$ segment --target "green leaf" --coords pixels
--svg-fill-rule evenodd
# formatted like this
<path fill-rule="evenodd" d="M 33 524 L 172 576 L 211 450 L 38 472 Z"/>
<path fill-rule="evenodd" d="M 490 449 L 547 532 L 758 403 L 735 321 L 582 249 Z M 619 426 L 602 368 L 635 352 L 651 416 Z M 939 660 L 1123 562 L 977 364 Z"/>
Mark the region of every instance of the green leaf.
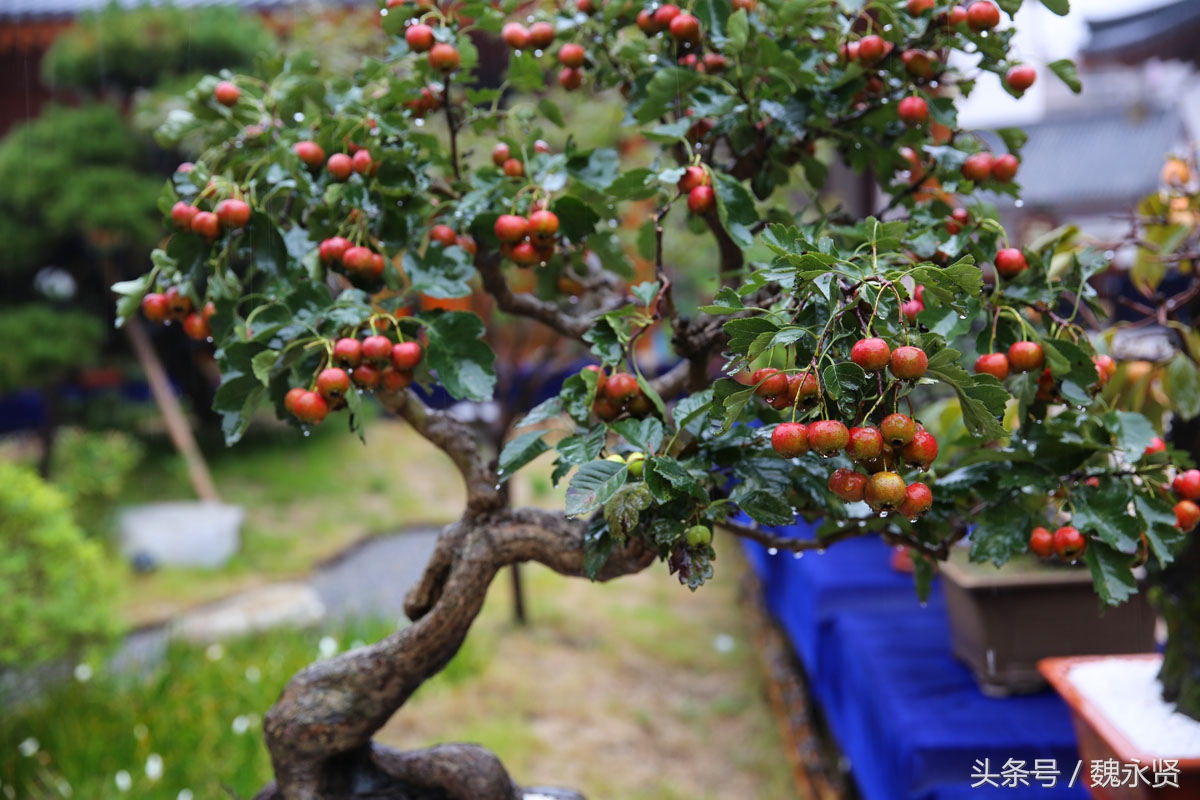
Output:
<path fill-rule="evenodd" d="M 549 449 L 543 438 L 544 433 L 540 431 L 532 431 L 521 434 L 508 442 L 504 447 L 499 457 L 499 463 L 500 479 L 503 484 L 518 470 Z"/>
<path fill-rule="evenodd" d="M 423 258 L 410 248 L 402 257 L 404 271 L 411 281 L 413 290 L 440 299 L 460 298 L 470 295 L 472 291 L 469 281 L 477 274 L 470 256 L 463 248 L 455 246 L 443 248 L 439 245 L 433 245 L 426 249 Z"/>
<path fill-rule="evenodd" d="M 682 494 L 687 494 L 702 502 L 708 502 L 708 495 L 699 481 L 676 459 L 664 456 L 647 458 L 644 474 L 646 484 L 660 504 L 667 502 Z"/>
<path fill-rule="evenodd" d="M 650 491 L 643 483 L 623 486 L 604 506 L 603 516 L 611 534 L 619 541 L 624 541 L 637 526 L 639 518 L 639 512 L 648 508 L 653 500 Z"/>
<path fill-rule="evenodd" d="M 701 76 L 694 71 L 675 67 L 666 67 L 655 72 L 645 87 L 645 99 L 637 106 L 634 116 L 637 122 L 643 124 L 648 123 L 660 117 L 677 103 L 682 104 L 701 80 Z"/>
<path fill-rule="evenodd" d="M 752 229 L 759 221 L 754 198 L 746 187 L 739 181 L 726 173 L 718 171 L 715 175 L 715 189 L 719 217 L 722 225 L 736 244 L 743 249 L 748 249 L 753 244 L 754 234 Z"/>
<path fill-rule="evenodd" d="M 1132 498 L 1128 485 L 1123 481 L 1109 481 L 1097 491 L 1072 493 L 1072 524 L 1081 531 L 1093 533 L 1111 547 L 1124 553 L 1133 554 L 1137 549 L 1142 527 L 1137 517 L 1127 513 Z"/>
<path fill-rule="evenodd" d="M 752 352 L 753 345 L 768 334 L 774 335 L 779 329 L 779 325 L 764 317 L 747 317 L 727 321 L 723 327 L 730 338 L 729 347 L 733 352 L 746 355 L 751 358 L 755 357 L 758 353 Z"/>
<path fill-rule="evenodd" d="M 974 520 L 975 527 L 971 534 L 970 560 L 976 562 L 990 561 L 997 567 L 1001 566 L 1014 556 L 1027 550 L 1030 530 L 1037 524 L 1029 512 L 1020 505 L 1008 501 L 1007 497 L 997 496 L 993 504 L 988 505 L 980 516 Z M 977 466 L 985 468 L 978 471 L 984 474 L 991 474 L 994 468 L 990 464 Z M 972 468 L 965 468 L 961 473 Z"/>
<path fill-rule="evenodd" d="M 1041 0 L 1042 4 L 1053 13 L 1059 16 L 1066 16 L 1070 11 L 1069 0 Z"/>
<path fill-rule="evenodd" d="M 713 400 L 713 392 L 711 388 L 695 394 L 690 395 L 680 400 L 672 410 L 672 418 L 677 428 L 682 429 L 699 416 L 709 410 Z"/>
<path fill-rule="evenodd" d="M 1082 85 L 1079 78 L 1076 66 L 1070 59 L 1061 59 L 1050 63 L 1048 66 L 1052 72 L 1060 78 L 1074 93 L 1079 94 L 1082 90 Z"/>
<path fill-rule="evenodd" d="M 726 52 L 739 55 L 745 50 L 749 35 L 749 25 L 748 16 L 745 9 L 739 9 L 730 16 L 727 23 L 726 33 L 727 39 Z"/>
<path fill-rule="evenodd" d="M 429 340 L 428 356 L 430 368 L 436 371 L 439 381 L 455 399 L 486 400 L 491 398 L 496 379 L 493 367 L 495 354 L 481 338 L 485 332 L 482 320 L 475 313 L 453 311 L 440 313 L 425 318 Z"/>
<path fill-rule="evenodd" d="M 642 306 L 649 308 L 658 295 L 661 285 L 657 280 L 652 282 L 643 282 L 630 287 L 630 292 L 634 298 L 638 300 Z"/>
<path fill-rule="evenodd" d="M 257 211 L 252 214 L 251 219 L 247 226 L 246 235 L 253 252 L 254 263 L 258 269 L 272 275 L 281 275 L 286 271 L 288 254 L 286 243 L 282 235 L 269 216 Z"/>
<path fill-rule="evenodd" d="M 1115 550 L 1103 542 L 1091 540 L 1082 557 L 1090 568 L 1097 592 L 1105 603 L 1115 606 L 1123 602 L 1137 592 L 1137 585 L 1131 569 L 1131 557 Z"/>
<path fill-rule="evenodd" d="M 1185 420 L 1189 420 L 1200 414 L 1200 374 L 1198 374 L 1196 363 L 1181 352 L 1173 358 L 1167 368 L 1165 384 L 1166 393 L 1171 399 L 1178 414 Z"/>
<path fill-rule="evenodd" d="M 518 55 L 514 52 L 510 58 L 507 79 L 516 90 L 523 92 L 532 92 L 541 88 L 544 84 L 544 75 L 540 64 L 531 51 L 527 50 Z"/>
<path fill-rule="evenodd" d="M 556 448 L 565 462 L 570 465 L 580 465 L 597 460 L 606 443 L 606 429 L 602 424 L 585 433 L 565 437 L 557 443 Z"/>
<path fill-rule="evenodd" d="M 1153 500 L 1137 493 L 1134 498 L 1134 504 L 1143 524 L 1143 528 L 1150 548 L 1162 566 L 1170 564 L 1174 559 L 1176 552 L 1187 538 L 1187 534 L 1176 526 L 1176 516 L 1165 501 Z"/>
<path fill-rule="evenodd" d="M 592 520 L 584 539 L 584 556 L 582 566 L 584 574 L 591 580 L 595 580 L 606 562 L 615 544 L 615 540 L 610 534 L 603 518 L 599 517 Z"/>
<path fill-rule="evenodd" d="M 280 356 L 280 352 L 275 350 L 266 350 L 255 355 L 252 360 L 252 368 L 254 374 L 264 386 L 269 385 L 273 370 Z"/>
<path fill-rule="evenodd" d="M 571 176 L 586 186 L 597 191 L 604 191 L 620 176 L 620 160 L 617 151 L 612 148 L 598 148 L 591 151 L 575 153 L 568 161 L 567 168 Z"/>
<path fill-rule="evenodd" d="M 551 210 L 558 216 L 560 223 L 560 233 L 572 241 L 578 243 L 594 231 L 596 225 L 600 220 L 600 216 L 589 206 L 577 197 L 569 196 L 564 196 L 555 200 L 551 206 Z"/>
<path fill-rule="evenodd" d="M 754 396 L 752 387 L 744 387 L 740 384 L 730 379 L 721 379 L 714 386 L 714 403 L 723 409 L 724 413 L 721 432 L 727 432 L 740 416 L 745 406 Z"/>
<path fill-rule="evenodd" d="M 546 119 L 559 128 L 564 128 L 565 122 L 562 113 L 557 104 L 548 99 L 541 99 L 538 104 L 538 109 Z"/>
<path fill-rule="evenodd" d="M 628 472 L 626 465 L 612 461 L 602 460 L 585 463 L 572 478 L 566 493 L 565 513 L 570 517 L 574 517 L 589 513 L 604 505 L 625 483 Z"/>
<path fill-rule="evenodd" d="M 657 451 L 664 437 L 664 427 L 661 421 L 655 418 L 649 417 L 641 420 L 625 419 L 613 424 L 611 428 L 623 437 L 631 444 L 645 454 L 651 454 Z"/>
<path fill-rule="evenodd" d="M 822 380 L 825 392 L 833 398 L 838 399 L 849 393 L 861 392 L 868 384 L 868 376 L 862 368 L 853 362 L 842 362 L 829 365 L 822 371 Z"/>
<path fill-rule="evenodd" d="M 1001 138 L 1009 152 L 1014 153 L 1022 148 L 1028 140 L 1028 135 L 1022 128 L 1009 127 L 998 129 L 996 132 Z"/>
<path fill-rule="evenodd" d="M 514 427 L 521 428 L 555 418 L 562 414 L 563 408 L 560 397 L 552 397 L 535 406 Z"/>
<path fill-rule="evenodd" d="M 777 493 L 760 489 L 751 489 L 747 491 L 738 491 L 746 487 L 742 485 L 735 489 L 731 497 L 744 512 L 753 519 L 761 524 L 768 525 L 782 525 L 795 523 L 795 514 L 785 499 Z"/>
<path fill-rule="evenodd" d="M 1145 449 L 1156 435 L 1155 431 L 1149 420 L 1140 413 L 1120 411 L 1111 411 L 1104 415 L 1100 420 L 1106 429 L 1115 436 L 1117 448 L 1124 452 L 1130 461 L 1140 460 L 1144 453 Z"/>

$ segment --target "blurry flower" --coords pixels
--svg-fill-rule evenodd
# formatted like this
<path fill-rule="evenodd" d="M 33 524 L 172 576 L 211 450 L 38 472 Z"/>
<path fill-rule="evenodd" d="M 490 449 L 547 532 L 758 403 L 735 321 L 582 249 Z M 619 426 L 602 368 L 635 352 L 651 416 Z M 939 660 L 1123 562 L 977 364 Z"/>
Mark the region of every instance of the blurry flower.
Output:
<path fill-rule="evenodd" d="M 244 715 L 239 715 L 234 719 L 231 727 L 233 732 L 237 735 L 245 734 L 250 729 L 250 721 L 248 717 Z"/>
<path fill-rule="evenodd" d="M 320 639 L 318 647 L 321 658 L 329 658 L 337 654 L 339 649 L 338 643 L 336 639 L 330 636 L 325 636 Z"/>
<path fill-rule="evenodd" d="M 21 755 L 25 757 L 30 757 L 34 755 L 39 751 L 40 745 L 37 739 L 32 737 L 24 739 L 18 746 L 18 749 Z"/>
<path fill-rule="evenodd" d="M 261 671 L 257 666 L 251 665 L 245 669 L 245 677 L 248 682 L 253 683 L 258 683 L 261 679 Z"/>
<path fill-rule="evenodd" d="M 194 800 L 193 792 L 189 789 L 186 788 L 179 791 L 176 800 Z"/>
<path fill-rule="evenodd" d="M 152 781 L 157 781 L 163 776 L 163 759 L 158 753 L 151 753 L 147 758 L 145 766 L 145 773 L 148 779 Z"/>
<path fill-rule="evenodd" d="M 90 680 L 94 674 L 93 669 L 88 663 L 81 663 L 76 666 L 74 670 L 74 676 L 78 682 L 86 682 Z"/>
<path fill-rule="evenodd" d="M 115 776 L 115 781 L 117 788 L 120 792 L 128 792 L 132 785 L 132 779 L 129 772 L 125 770 L 119 770 Z"/>
<path fill-rule="evenodd" d="M 210 644 L 205 653 L 209 661 L 218 661 L 224 656 L 224 647 L 219 643 Z"/>

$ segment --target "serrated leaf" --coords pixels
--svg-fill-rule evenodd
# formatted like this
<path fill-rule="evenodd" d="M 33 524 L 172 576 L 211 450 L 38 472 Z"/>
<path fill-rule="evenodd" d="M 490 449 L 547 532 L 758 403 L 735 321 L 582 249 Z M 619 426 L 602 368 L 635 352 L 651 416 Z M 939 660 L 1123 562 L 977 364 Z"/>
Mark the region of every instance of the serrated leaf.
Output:
<path fill-rule="evenodd" d="M 518 470 L 549 449 L 543 438 L 544 433 L 540 431 L 531 431 L 519 435 L 506 443 L 499 457 L 500 480 L 503 484 Z"/>
<path fill-rule="evenodd" d="M 566 492 L 565 513 L 571 517 L 590 513 L 603 505 L 624 485 L 628 472 L 627 465 L 612 461 L 602 460 L 585 463 L 572 478 Z"/>
<path fill-rule="evenodd" d="M 1082 85 L 1079 78 L 1076 66 L 1070 59 L 1061 59 L 1050 63 L 1048 66 L 1052 72 L 1062 80 L 1074 93 L 1079 94 L 1082 90 Z"/>
<path fill-rule="evenodd" d="M 760 489 L 752 489 L 748 491 L 737 491 L 743 487 L 738 487 L 730 496 L 741 510 L 753 519 L 763 525 L 783 525 L 795 523 L 795 514 L 785 499 L 777 493 Z"/>
<path fill-rule="evenodd" d="M 1073 507 L 1072 524 L 1081 531 L 1093 533 L 1111 547 L 1124 553 L 1131 554 L 1136 551 L 1141 532 L 1141 526 L 1137 517 L 1129 514 L 1127 509 L 1132 498 L 1128 486 L 1122 481 L 1115 481 L 1103 486 L 1099 491 L 1073 493 L 1072 500 Z"/>
<path fill-rule="evenodd" d="M 648 506 L 649 499 L 649 490 L 642 484 L 624 486 L 604 505 L 603 516 L 611 534 L 619 541 L 624 541 L 638 524 L 639 512 Z"/>
<path fill-rule="evenodd" d="M 693 420 L 708 411 L 713 399 L 713 392 L 711 388 L 695 394 L 690 395 L 680 400 L 672 410 L 672 419 L 678 429 L 683 429 Z"/>
<path fill-rule="evenodd" d="M 590 580 L 594 581 L 606 562 L 615 544 L 615 540 L 610 534 L 602 517 L 598 517 L 590 523 L 584 538 L 584 555 L 582 565 L 583 572 Z"/>
<path fill-rule="evenodd" d="M 1115 436 L 1117 448 L 1124 452 L 1131 461 L 1139 460 L 1144 453 L 1145 449 L 1156 435 L 1154 428 L 1148 419 L 1140 413 L 1120 411 L 1110 411 L 1101 418 L 1101 422 L 1107 430 Z"/>
<path fill-rule="evenodd" d="M 868 376 L 862 368 L 853 362 L 842 362 L 827 366 L 822 373 L 822 382 L 826 393 L 836 400 L 848 394 L 861 391 L 868 385 Z"/>
<path fill-rule="evenodd" d="M 255 376 L 264 386 L 269 385 L 273 369 L 278 360 L 280 355 L 279 351 L 273 350 L 266 350 L 255 355 L 252 360 L 252 369 Z"/>
<path fill-rule="evenodd" d="M 651 454 L 657 451 L 664 438 L 664 427 L 660 419 L 649 417 L 641 420 L 627 419 L 617 422 L 610 426 L 615 431 L 623 437 L 631 444 L 645 454 Z"/>
<path fill-rule="evenodd" d="M 430 367 L 437 372 L 438 380 L 455 399 L 486 400 L 491 398 L 496 379 L 493 367 L 495 354 L 481 338 L 485 332 L 483 323 L 479 316 L 470 312 L 451 311 L 433 315 L 426 320 L 429 345 L 427 352 Z"/>
<path fill-rule="evenodd" d="M 1165 389 L 1179 415 L 1185 420 L 1189 420 L 1200 414 L 1200 374 L 1198 374 L 1196 363 L 1181 352 L 1173 358 L 1167 367 L 1165 385 Z"/>
<path fill-rule="evenodd" d="M 687 494 L 703 502 L 708 501 L 708 496 L 699 481 L 686 470 L 676 459 L 664 456 L 647 458 L 644 473 L 644 478 L 646 485 L 660 503 L 666 503 L 682 494 Z"/>
<path fill-rule="evenodd" d="M 1137 585 L 1131 569 L 1131 557 L 1115 550 L 1104 543 L 1092 540 L 1084 552 L 1083 559 L 1090 568 L 1096 590 L 1103 601 L 1109 605 L 1118 605 L 1137 592 Z"/>
<path fill-rule="evenodd" d="M 723 409 L 723 420 L 721 431 L 726 433 L 735 421 L 739 418 L 745 406 L 753 396 L 753 387 L 743 387 L 735 381 L 728 379 L 721 379 L 714 386 L 714 403 Z"/>
<path fill-rule="evenodd" d="M 715 190 L 719 219 L 732 240 L 743 249 L 748 249 L 753 243 L 754 237 L 753 228 L 759 221 L 754 199 L 747 187 L 735 178 L 719 170 L 715 175 Z"/>
<path fill-rule="evenodd" d="M 1150 548 L 1161 565 L 1166 566 L 1174 560 L 1176 552 L 1182 543 L 1187 540 L 1188 535 L 1176 526 L 1177 520 L 1166 501 L 1155 502 L 1139 494 L 1134 497 L 1135 508 L 1143 524 L 1143 530 Z"/>
<path fill-rule="evenodd" d="M 726 26 L 726 51 L 735 55 L 739 55 L 745 50 L 749 35 L 749 23 L 746 9 L 739 9 L 729 17 Z"/>
<path fill-rule="evenodd" d="M 556 199 L 551 206 L 551 210 L 558 216 L 560 223 L 560 233 L 573 242 L 580 242 L 595 230 L 595 226 L 600 220 L 600 216 L 589 206 L 578 198 L 568 195 Z"/>
<path fill-rule="evenodd" d="M 551 397 L 536 406 L 527 413 L 515 427 L 520 428 L 535 424 L 558 417 L 563 411 L 561 397 Z"/>
<path fill-rule="evenodd" d="M 1028 511 L 1018 504 L 1007 502 L 1005 497 L 996 497 L 995 502 L 987 507 L 980 516 L 973 520 L 974 528 L 971 533 L 970 560 L 976 562 L 990 561 L 997 567 L 1001 566 L 1015 555 L 1028 550 L 1029 532 L 1036 523 Z M 987 477 L 994 474 L 995 464 L 981 464 L 975 472 Z M 957 472 L 967 472 L 972 468 L 965 468 Z"/>

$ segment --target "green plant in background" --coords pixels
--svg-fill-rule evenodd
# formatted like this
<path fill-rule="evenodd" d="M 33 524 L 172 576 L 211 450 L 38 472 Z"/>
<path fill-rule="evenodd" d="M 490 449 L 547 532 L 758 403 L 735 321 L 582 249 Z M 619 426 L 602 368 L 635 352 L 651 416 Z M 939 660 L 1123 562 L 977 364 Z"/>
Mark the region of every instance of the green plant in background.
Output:
<path fill-rule="evenodd" d="M 0 668 L 25 667 L 78 654 L 88 645 L 103 642 L 117 632 L 111 601 L 115 587 L 113 569 L 99 543 L 86 538 L 74 520 L 68 498 L 26 468 L 0 461 L 0 599 Z"/>
<path fill-rule="evenodd" d="M 165 76 L 249 66 L 258 54 L 274 49 L 274 39 L 258 17 L 244 13 L 235 5 L 214 5 L 191 9 L 146 4 L 135 9 L 124 9 L 114 0 L 101 11 L 81 13 L 72 28 L 57 38 L 42 62 L 42 73 L 45 84 L 94 91 L 115 87 L 123 92 L 154 85 Z"/>
<path fill-rule="evenodd" d="M 118 430 L 92 432 L 76 428 L 67 428 L 59 433 L 54 450 L 50 473 L 52 482 L 70 498 L 81 528 L 91 534 L 105 529 L 113 506 L 143 455 L 143 448 L 136 439 Z"/>
<path fill-rule="evenodd" d="M 46 304 L 33 303 L 4 310 L 0 317 L 0 395 L 23 387 L 46 386 L 60 380 L 68 373 L 96 362 L 105 334 L 104 321 L 99 317 L 80 311 L 60 309 Z M 55 336 L 31 336 L 29 331 L 57 331 Z"/>

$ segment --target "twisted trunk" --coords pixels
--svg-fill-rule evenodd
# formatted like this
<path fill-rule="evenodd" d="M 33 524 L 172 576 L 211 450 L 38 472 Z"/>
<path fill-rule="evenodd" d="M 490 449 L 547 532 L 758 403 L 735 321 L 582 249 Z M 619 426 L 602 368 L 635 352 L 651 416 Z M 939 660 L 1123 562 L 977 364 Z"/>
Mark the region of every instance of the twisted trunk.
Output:
<path fill-rule="evenodd" d="M 461 646 L 486 597 L 489 585 L 502 567 L 533 560 L 565 575 L 581 575 L 585 524 L 545 510 L 503 508 L 468 516 L 443 530 L 422 579 L 405 600 L 411 624 L 379 642 L 309 666 L 292 679 L 265 718 L 264 729 L 277 780 L 258 794 L 256 800 L 349 800 L 354 797 L 387 800 L 503 800 L 520 798 L 522 792 L 493 754 L 477 746 L 454 744 L 411 753 L 401 753 L 372 744 L 371 737 L 424 682 L 444 668 Z M 635 541 L 612 555 L 598 577 L 603 580 L 641 571 L 652 562 L 655 553 Z"/>

